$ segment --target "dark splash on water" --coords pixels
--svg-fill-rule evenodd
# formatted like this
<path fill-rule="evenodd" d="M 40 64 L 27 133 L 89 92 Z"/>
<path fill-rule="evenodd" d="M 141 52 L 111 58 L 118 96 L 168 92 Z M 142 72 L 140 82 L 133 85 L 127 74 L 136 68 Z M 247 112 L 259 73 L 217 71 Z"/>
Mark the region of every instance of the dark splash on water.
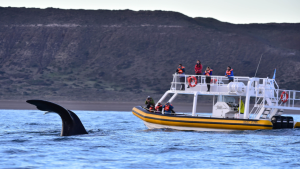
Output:
<path fill-rule="evenodd" d="M 116 112 L 74 111 L 82 121 L 89 134 L 65 137 L 60 137 L 61 127 L 61 120 L 59 116 L 55 114 L 51 114 L 43 115 L 42 111 L 12 110 L 0 110 L 0 116 L 2 120 L 0 122 L 0 168 L 119 168 L 229 168 L 251 168 L 262 167 L 277 168 L 300 167 L 300 159 L 298 155 L 300 151 L 300 129 L 289 130 L 289 129 L 265 131 L 266 130 L 248 131 L 216 132 L 205 132 L 179 131 L 168 129 L 158 129 L 150 130 L 146 128 L 141 120 L 136 117 L 130 112 Z M 293 116 L 299 119 L 300 116 Z"/>

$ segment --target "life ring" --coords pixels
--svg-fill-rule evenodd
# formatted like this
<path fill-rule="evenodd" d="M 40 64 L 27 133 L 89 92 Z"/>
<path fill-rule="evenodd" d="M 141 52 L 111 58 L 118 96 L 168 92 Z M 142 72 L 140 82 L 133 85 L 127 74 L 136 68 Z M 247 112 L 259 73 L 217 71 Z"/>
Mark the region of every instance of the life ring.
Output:
<path fill-rule="evenodd" d="M 282 102 L 285 103 L 288 101 L 289 96 L 287 92 L 285 91 L 282 92 L 280 97 Z"/>
<path fill-rule="evenodd" d="M 209 83 L 215 83 L 216 84 L 217 83 L 217 79 L 211 79 L 211 82 Z"/>
<path fill-rule="evenodd" d="M 192 76 L 191 77 L 187 77 L 189 78 L 187 79 L 190 87 L 195 87 L 197 85 L 197 81 L 196 77 Z M 193 86 L 192 83 L 192 82 L 194 82 Z"/>

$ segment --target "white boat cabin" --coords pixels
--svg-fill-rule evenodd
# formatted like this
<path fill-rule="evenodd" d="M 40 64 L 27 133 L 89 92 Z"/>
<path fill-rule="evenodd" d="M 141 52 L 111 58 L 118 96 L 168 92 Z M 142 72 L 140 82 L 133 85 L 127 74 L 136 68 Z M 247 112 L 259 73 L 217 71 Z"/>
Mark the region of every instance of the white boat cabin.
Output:
<path fill-rule="evenodd" d="M 210 88 L 210 92 L 207 91 L 207 83 L 205 82 L 206 76 L 204 75 L 186 75 L 174 74 L 170 89 L 162 97 L 158 102 L 162 102 L 168 94 L 174 94 L 168 101 L 171 102 L 175 99 L 178 94 L 189 94 L 194 95 L 194 98 L 192 112 L 192 116 L 196 116 L 197 99 L 199 95 L 209 95 L 214 97 L 213 102 L 212 117 L 219 118 L 255 119 L 263 119 L 270 120 L 275 115 L 281 115 L 285 109 L 292 110 L 300 110 L 300 91 L 290 90 L 284 90 L 280 89 L 275 80 L 267 78 L 247 77 L 234 76 L 233 82 L 228 83 L 229 81 L 227 77 L 223 76 L 211 76 Z M 240 103 L 239 105 L 237 97 L 244 100 L 245 105 L 244 110 L 244 114 L 240 113 L 239 109 Z M 253 108 L 250 104 L 250 98 L 254 98 L 255 102 Z M 215 101 L 215 97 L 217 97 L 216 102 Z"/>

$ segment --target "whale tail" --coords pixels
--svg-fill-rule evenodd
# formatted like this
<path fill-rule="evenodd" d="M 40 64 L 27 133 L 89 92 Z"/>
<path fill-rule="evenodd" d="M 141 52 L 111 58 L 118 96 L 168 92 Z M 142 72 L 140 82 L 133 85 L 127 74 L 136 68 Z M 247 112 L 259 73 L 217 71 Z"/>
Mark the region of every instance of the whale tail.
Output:
<path fill-rule="evenodd" d="M 54 103 L 42 100 L 26 100 L 27 103 L 35 105 L 37 108 L 38 109 L 42 111 L 47 111 L 45 114 L 48 112 L 52 112 L 56 113 L 61 117 L 62 121 L 62 125 L 61 136 L 67 136 L 83 134 L 88 134 L 82 123 L 76 114 L 70 110 L 66 109 L 63 107 Z"/>

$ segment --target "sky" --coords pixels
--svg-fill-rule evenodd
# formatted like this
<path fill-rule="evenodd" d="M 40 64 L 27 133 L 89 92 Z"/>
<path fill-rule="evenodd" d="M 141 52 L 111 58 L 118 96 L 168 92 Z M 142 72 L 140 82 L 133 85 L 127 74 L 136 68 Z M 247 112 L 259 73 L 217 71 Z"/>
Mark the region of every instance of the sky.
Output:
<path fill-rule="evenodd" d="M 10 7 L 43 8 L 47 8 L 49 7 L 65 9 L 90 9 L 94 10 L 101 9 L 112 9 L 110 10 L 128 9 L 137 11 L 140 10 L 153 10 L 176 11 L 191 17 L 208 17 L 217 19 L 224 22 L 237 23 L 268 23 L 272 22 L 279 23 L 300 23 L 300 0 L 0 0 L 0 6 L 5 7 L 12 6 Z"/>

